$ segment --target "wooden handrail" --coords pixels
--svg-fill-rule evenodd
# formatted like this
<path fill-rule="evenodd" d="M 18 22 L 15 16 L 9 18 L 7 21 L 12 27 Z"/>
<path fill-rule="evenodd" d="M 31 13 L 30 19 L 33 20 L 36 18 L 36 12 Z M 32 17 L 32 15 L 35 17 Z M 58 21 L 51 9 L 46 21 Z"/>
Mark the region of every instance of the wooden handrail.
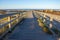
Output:
<path fill-rule="evenodd" d="M 1 29 L 3 30 L 0 30 L 0 32 L 4 31 L 6 31 L 1 34 L 3 35 L 0 35 L 0 39 L 7 33 L 9 32 L 7 31 L 13 31 L 10 29 L 12 29 L 14 25 L 12 26 L 11 27 L 12 23 L 12 22 L 16 21 L 15 25 L 20 22 L 18 21 L 22 21 L 20 20 L 22 19 L 26 16 L 22 13 L 10 13 L 12 14 L 8 14 L 0 15 L 0 19 L 2 19 L 6 17 L 8 18 L 6 23 L 5 23 L 1 25 L 0 24 L 0 29 Z M 13 15 L 17 16 L 12 20 L 11 21 L 11 16 L 13 16 Z M 8 25 L 8 29 L 4 30 L 6 28 L 5 26 Z M 1 28 L 5 28 L 3 29 Z"/>

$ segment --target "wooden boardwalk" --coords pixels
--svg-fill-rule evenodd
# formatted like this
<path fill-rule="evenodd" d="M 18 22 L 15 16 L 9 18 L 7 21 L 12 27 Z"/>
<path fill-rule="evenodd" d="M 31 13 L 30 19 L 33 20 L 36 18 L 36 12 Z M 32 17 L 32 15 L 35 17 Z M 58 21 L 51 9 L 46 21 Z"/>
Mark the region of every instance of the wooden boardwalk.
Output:
<path fill-rule="evenodd" d="M 42 31 L 43 30 L 39 27 L 36 19 L 32 12 L 27 12 L 27 16 L 26 19 L 25 19 L 20 23 L 16 26 L 15 30 L 4 38 L 4 40 L 55 40 L 54 37 L 53 37 L 50 35 L 49 35 Z"/>

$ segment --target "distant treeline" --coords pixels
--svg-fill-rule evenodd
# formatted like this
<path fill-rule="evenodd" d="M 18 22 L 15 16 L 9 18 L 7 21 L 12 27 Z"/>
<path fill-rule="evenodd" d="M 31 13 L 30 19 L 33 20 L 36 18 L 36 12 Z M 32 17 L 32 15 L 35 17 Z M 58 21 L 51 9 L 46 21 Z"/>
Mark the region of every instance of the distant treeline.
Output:
<path fill-rule="evenodd" d="M 50 13 L 51 14 L 60 15 L 60 11 L 50 10 L 37 10 L 40 12 Z"/>

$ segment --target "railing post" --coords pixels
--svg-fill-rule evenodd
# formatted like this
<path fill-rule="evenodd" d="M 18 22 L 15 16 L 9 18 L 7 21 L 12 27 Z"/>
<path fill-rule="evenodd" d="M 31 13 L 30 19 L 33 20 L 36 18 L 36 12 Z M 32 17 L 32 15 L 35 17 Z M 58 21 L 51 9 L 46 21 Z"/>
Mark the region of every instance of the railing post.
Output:
<path fill-rule="evenodd" d="M 11 16 L 8 16 L 8 22 L 12 21 L 11 20 Z M 11 23 L 7 24 L 9 25 L 9 31 L 11 31 Z"/>
<path fill-rule="evenodd" d="M 19 12 L 18 16 L 19 22 L 20 20 L 20 14 Z"/>
<path fill-rule="evenodd" d="M 45 20 L 46 16 L 44 14 L 44 16 L 43 22 L 47 21 Z"/>
<path fill-rule="evenodd" d="M 50 26 L 49 24 L 50 28 L 52 28 L 52 24 L 53 18 L 51 16 L 50 21 Z"/>
<path fill-rule="evenodd" d="M 19 21 L 19 14 L 16 14 L 17 19 L 16 20 L 18 24 Z"/>

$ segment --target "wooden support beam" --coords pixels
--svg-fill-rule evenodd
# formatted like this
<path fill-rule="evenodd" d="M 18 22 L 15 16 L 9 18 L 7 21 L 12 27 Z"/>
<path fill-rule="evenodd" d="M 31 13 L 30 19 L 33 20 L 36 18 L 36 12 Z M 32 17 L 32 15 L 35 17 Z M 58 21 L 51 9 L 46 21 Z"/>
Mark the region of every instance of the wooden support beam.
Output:
<path fill-rule="evenodd" d="M 50 17 L 50 23 L 49 27 L 52 28 L 52 23 L 53 19 L 54 18 Z"/>
<path fill-rule="evenodd" d="M 8 16 L 8 22 L 12 21 L 11 20 L 11 16 Z M 9 29 L 11 32 L 11 23 L 7 24 L 9 25 Z"/>

